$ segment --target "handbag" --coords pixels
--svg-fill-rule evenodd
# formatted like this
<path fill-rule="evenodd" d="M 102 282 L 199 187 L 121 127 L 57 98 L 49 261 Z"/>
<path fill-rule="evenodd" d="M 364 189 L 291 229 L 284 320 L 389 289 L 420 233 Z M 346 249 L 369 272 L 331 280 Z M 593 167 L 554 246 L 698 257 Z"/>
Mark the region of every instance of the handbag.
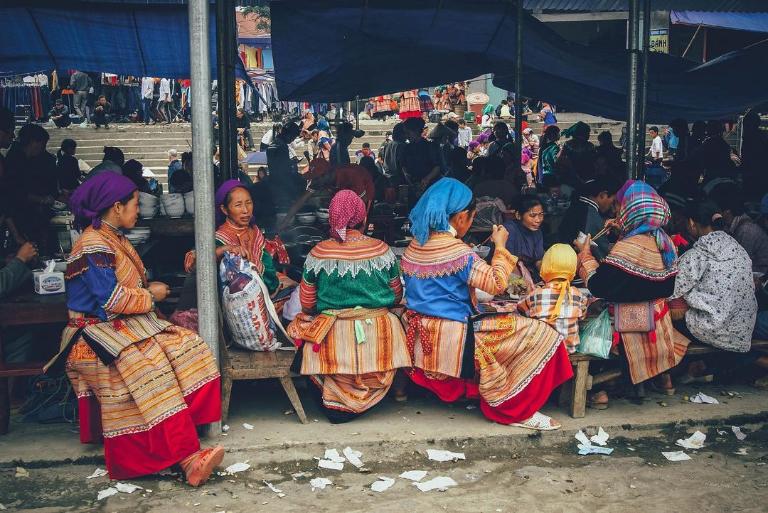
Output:
<path fill-rule="evenodd" d="M 654 303 L 650 301 L 635 303 L 619 303 L 615 304 L 614 313 L 614 323 L 615 331 L 619 333 L 642 333 L 655 332 L 655 318 Z"/>
<path fill-rule="evenodd" d="M 302 338 L 304 341 L 316 344 L 321 344 L 325 339 L 328 333 L 336 320 L 336 316 L 330 314 L 322 313 L 317 315 L 311 323 L 302 333 Z"/>

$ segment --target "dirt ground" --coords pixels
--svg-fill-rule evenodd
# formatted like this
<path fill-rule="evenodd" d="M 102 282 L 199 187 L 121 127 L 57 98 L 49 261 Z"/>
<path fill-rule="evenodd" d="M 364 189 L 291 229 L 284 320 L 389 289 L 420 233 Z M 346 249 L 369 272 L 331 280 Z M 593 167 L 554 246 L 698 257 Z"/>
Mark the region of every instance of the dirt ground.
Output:
<path fill-rule="evenodd" d="M 743 428 L 748 437 L 739 443 L 728 425 L 717 425 L 701 429 L 708 435 L 703 450 L 685 450 L 693 459 L 682 462 L 668 462 L 660 452 L 678 450 L 674 440 L 688 437 L 696 429 L 684 426 L 640 434 L 629 431 L 614 434 L 607 446 L 615 449 L 611 456 L 578 456 L 573 432 L 551 444 L 534 435 L 521 444 L 481 438 L 451 446 L 399 443 L 359 448 L 367 472 L 361 472 L 347 462 L 343 471 L 318 469 L 316 460 L 308 457 L 293 457 L 289 448 L 264 460 L 264 455 L 253 455 L 252 468 L 232 475 L 216 475 L 201 489 L 192 489 L 182 483 L 176 474 L 126 481 L 144 488 L 131 494 L 121 493 L 97 502 L 97 493 L 110 485 L 108 478 L 85 479 L 95 470 L 96 465 L 75 464 L 23 468 L 30 476 L 20 477 L 16 468 L 0 468 L 0 510 L 46 512 L 94 511 L 103 512 L 307 512 L 483 512 L 668 512 L 765 512 L 768 477 L 768 425 L 751 425 Z M 422 492 L 398 475 L 405 470 L 427 470 L 425 481 L 441 475 L 453 478 L 459 485 L 444 491 Z M 426 458 L 427 448 L 444 449 L 466 453 L 466 461 L 437 463 Z M 394 486 L 383 492 L 374 492 L 369 488 L 379 475 L 397 479 Z M 316 477 L 328 477 L 334 485 L 313 492 L 308 481 Z M 250 460 L 247 451 L 226 455 L 224 465 Z M 284 497 L 266 487 L 265 480 L 279 489 Z"/>

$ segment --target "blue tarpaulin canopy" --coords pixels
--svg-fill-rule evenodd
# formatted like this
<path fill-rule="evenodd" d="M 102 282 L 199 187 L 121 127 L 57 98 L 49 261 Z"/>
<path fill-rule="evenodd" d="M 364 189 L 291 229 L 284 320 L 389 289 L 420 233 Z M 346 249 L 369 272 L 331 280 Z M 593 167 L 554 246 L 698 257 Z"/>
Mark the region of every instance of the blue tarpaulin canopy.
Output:
<path fill-rule="evenodd" d="M 768 33 L 768 12 L 752 13 L 728 12 L 714 12 L 674 10 L 670 12 L 670 21 L 674 24 L 722 28 L 737 30 Z"/>
<path fill-rule="evenodd" d="M 282 100 L 345 101 L 357 96 L 367 97 L 475 77 L 485 73 L 495 73 L 494 84 L 505 89 L 513 89 L 516 22 L 514 4 L 500 0 L 480 0 L 469 3 L 462 0 L 425 0 L 418 2 L 407 0 L 294 0 L 272 2 L 272 35 L 277 87 Z M 565 40 L 538 20 L 527 15 L 524 21 L 523 94 L 552 102 L 572 110 L 618 119 L 626 118 L 628 78 L 627 54 L 624 48 L 589 47 Z M 676 117 L 707 119 L 731 116 L 753 105 L 768 101 L 768 70 L 753 65 L 768 58 L 768 44 L 763 43 L 724 56 L 704 66 L 666 54 L 650 55 L 647 119 L 661 122 Z M 318 42 L 318 51 L 307 51 L 308 42 Z M 741 76 L 749 76 L 750 80 L 734 80 Z"/>
<path fill-rule="evenodd" d="M 189 26 L 186 6 L 130 5 L 73 4 L 66 7 L 0 7 L 0 73 L 27 73 L 48 70 L 78 69 L 86 71 L 142 76 L 156 76 L 174 78 L 188 78 L 190 74 Z M 213 8 L 210 18 L 210 54 L 212 75 L 216 78 L 215 25 L 215 13 Z M 239 77 L 246 78 L 244 68 L 238 58 L 236 72 Z"/>

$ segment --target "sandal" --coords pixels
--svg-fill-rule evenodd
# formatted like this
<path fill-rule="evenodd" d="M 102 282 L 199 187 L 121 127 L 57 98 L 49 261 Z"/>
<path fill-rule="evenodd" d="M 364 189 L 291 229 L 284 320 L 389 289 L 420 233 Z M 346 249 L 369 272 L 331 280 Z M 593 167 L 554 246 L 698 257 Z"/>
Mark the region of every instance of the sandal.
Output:
<path fill-rule="evenodd" d="M 206 482 L 213 472 L 214 469 L 222 462 L 224 455 L 224 449 L 220 446 L 201 450 L 186 458 L 180 463 L 186 477 L 187 482 L 190 486 L 197 487 Z"/>
<path fill-rule="evenodd" d="M 603 392 L 599 392 L 594 394 L 589 398 L 588 403 L 588 407 L 598 410 L 604 410 L 608 409 L 609 405 L 609 401 L 607 393 Z M 604 397 L 604 400 L 601 399 Z"/>
<path fill-rule="evenodd" d="M 520 423 L 513 423 L 512 426 L 539 431 L 552 431 L 562 428 L 561 424 L 555 422 L 552 418 L 538 412 L 536 412 L 528 419 Z"/>
<path fill-rule="evenodd" d="M 671 387 L 667 388 L 662 386 L 658 384 L 654 381 L 649 381 L 650 386 L 655 392 L 669 396 L 674 396 L 676 392 L 676 387 Z"/>

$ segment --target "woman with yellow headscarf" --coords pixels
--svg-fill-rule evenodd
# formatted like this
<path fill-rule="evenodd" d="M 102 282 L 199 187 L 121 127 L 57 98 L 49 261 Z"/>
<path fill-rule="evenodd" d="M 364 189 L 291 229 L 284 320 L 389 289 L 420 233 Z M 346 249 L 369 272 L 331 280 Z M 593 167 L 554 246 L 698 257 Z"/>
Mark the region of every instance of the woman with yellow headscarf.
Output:
<path fill-rule="evenodd" d="M 564 337 L 564 342 L 569 353 L 575 353 L 579 344 L 579 321 L 586 317 L 588 304 L 588 296 L 584 295 L 578 288 L 572 286 L 571 282 L 575 276 L 577 267 L 577 256 L 575 252 L 570 246 L 563 244 L 554 244 L 543 256 L 540 273 L 546 284 L 536 287 L 532 293 L 519 302 L 518 309 L 525 315 L 531 318 L 542 320 L 550 325 Z"/>

